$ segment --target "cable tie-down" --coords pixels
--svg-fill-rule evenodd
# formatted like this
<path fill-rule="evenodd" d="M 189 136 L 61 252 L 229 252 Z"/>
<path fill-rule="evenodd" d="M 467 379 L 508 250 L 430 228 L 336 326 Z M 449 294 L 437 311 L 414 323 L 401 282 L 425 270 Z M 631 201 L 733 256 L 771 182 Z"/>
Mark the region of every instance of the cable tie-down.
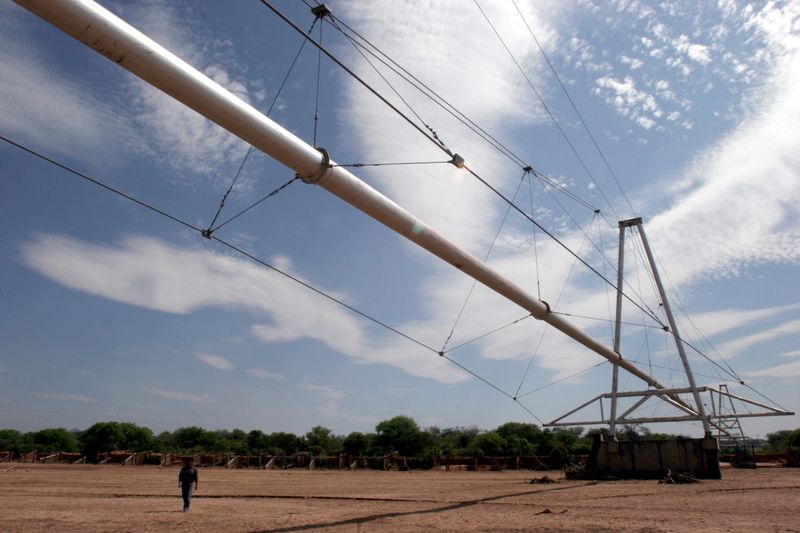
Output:
<path fill-rule="evenodd" d="M 463 157 L 462 158 L 458 153 L 454 154 L 450 163 L 457 167 L 457 168 L 462 169 L 465 167 L 465 161 Z"/>
<path fill-rule="evenodd" d="M 319 19 L 327 16 L 332 18 L 332 12 L 328 6 L 324 3 L 318 5 L 311 8 L 311 12 Z"/>
<path fill-rule="evenodd" d="M 201 231 L 201 235 L 207 239 L 211 239 L 213 234 L 213 230 L 210 228 L 206 228 L 208 229 L 202 229 Z"/>
<path fill-rule="evenodd" d="M 313 174 L 309 176 L 302 176 L 296 173 L 296 177 L 300 179 L 305 183 L 310 184 L 314 184 L 318 183 L 329 169 L 331 168 L 329 155 L 326 149 L 319 147 L 315 147 L 322 155 L 322 159 L 320 163 L 320 168 Z"/>

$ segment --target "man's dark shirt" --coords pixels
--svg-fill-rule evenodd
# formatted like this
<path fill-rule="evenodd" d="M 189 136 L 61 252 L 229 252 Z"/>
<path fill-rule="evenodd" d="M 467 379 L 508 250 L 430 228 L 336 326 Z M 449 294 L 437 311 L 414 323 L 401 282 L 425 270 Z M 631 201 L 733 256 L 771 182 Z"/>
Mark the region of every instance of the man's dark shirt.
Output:
<path fill-rule="evenodd" d="M 185 465 L 181 470 L 179 474 L 179 482 L 183 485 L 189 485 L 192 483 L 197 483 L 198 479 L 198 473 L 195 467 L 191 465 Z"/>

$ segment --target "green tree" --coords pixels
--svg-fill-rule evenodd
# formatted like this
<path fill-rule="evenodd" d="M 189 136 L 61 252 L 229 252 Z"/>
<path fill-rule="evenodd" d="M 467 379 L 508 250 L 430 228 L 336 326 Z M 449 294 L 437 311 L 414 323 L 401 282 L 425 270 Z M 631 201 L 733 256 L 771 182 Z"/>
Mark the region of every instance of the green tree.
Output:
<path fill-rule="evenodd" d="M 213 450 L 217 440 L 217 436 L 213 432 L 209 432 L 200 427 L 194 426 L 190 426 L 177 429 L 174 433 L 175 439 L 175 445 L 178 451 L 186 453 L 209 451 Z"/>
<path fill-rule="evenodd" d="M 20 431 L 12 429 L 2 429 L 0 432 L 0 451 L 7 451 L 17 453 L 25 453 L 29 451 L 30 445 L 26 443 L 23 435 Z"/>
<path fill-rule="evenodd" d="M 269 448 L 271 453 L 275 455 L 291 455 L 297 453 L 300 447 L 300 439 L 294 434 L 283 432 L 274 432 L 269 435 Z"/>
<path fill-rule="evenodd" d="M 346 453 L 357 456 L 361 456 L 367 451 L 369 444 L 369 440 L 367 436 L 360 432 L 351 432 L 344 440 L 342 444 L 343 449 Z"/>
<path fill-rule="evenodd" d="M 248 445 L 248 437 L 247 433 L 240 429 L 236 428 L 231 430 L 228 436 L 232 452 L 241 455 L 247 455 L 251 453 L 251 451 Z"/>
<path fill-rule="evenodd" d="M 96 461 L 99 453 L 120 449 L 122 440 L 122 432 L 119 424 L 115 422 L 100 422 L 93 425 L 81 433 L 80 437 L 81 451 L 90 461 Z"/>
<path fill-rule="evenodd" d="M 120 449 L 128 450 L 134 452 L 140 452 L 152 450 L 154 446 L 154 439 L 152 430 L 146 427 L 139 426 L 130 422 L 119 423 L 120 439 L 119 443 Z"/>
<path fill-rule="evenodd" d="M 391 419 L 380 422 L 376 427 L 376 445 L 386 453 L 396 452 L 405 456 L 414 456 L 422 450 L 427 439 L 427 435 L 422 432 L 415 421 L 411 418 L 406 416 L 397 416 Z"/>
<path fill-rule="evenodd" d="M 177 452 L 176 442 L 174 433 L 169 431 L 163 431 L 153 438 L 153 442 L 154 450 L 163 453 Z"/>
<path fill-rule="evenodd" d="M 41 451 L 74 451 L 78 448 L 76 439 L 74 434 L 63 428 L 47 428 L 29 434 L 30 441 L 34 448 Z"/>
<path fill-rule="evenodd" d="M 781 430 L 776 432 L 768 433 L 766 437 L 767 443 L 767 449 L 773 452 L 781 453 L 793 448 L 795 449 L 800 448 L 800 429 L 796 429 L 794 430 Z"/>
<path fill-rule="evenodd" d="M 471 441 L 467 449 L 468 455 L 495 456 L 502 455 L 507 445 L 507 441 L 496 432 L 486 432 L 478 435 Z"/>
<path fill-rule="evenodd" d="M 262 430 L 252 430 L 247 435 L 247 445 L 253 454 L 264 454 L 269 452 L 269 438 Z"/>
<path fill-rule="evenodd" d="M 154 440 L 152 430 L 146 427 L 139 426 L 130 422 L 122 422 L 111 421 L 97 423 L 81 433 L 79 439 L 82 452 L 89 460 L 96 460 L 99 453 L 117 450 L 125 450 L 135 452 L 140 452 L 154 449 Z"/>
<path fill-rule="evenodd" d="M 528 423 L 508 422 L 496 428 L 495 432 L 506 440 L 507 444 L 504 452 L 508 455 L 534 455 L 539 453 L 539 447 L 547 441 L 547 437 L 536 424 Z"/>
<path fill-rule="evenodd" d="M 332 430 L 321 426 L 314 426 L 305 436 L 305 443 L 308 450 L 315 448 L 327 454 L 337 454 L 341 449 L 342 439 L 332 434 Z"/>

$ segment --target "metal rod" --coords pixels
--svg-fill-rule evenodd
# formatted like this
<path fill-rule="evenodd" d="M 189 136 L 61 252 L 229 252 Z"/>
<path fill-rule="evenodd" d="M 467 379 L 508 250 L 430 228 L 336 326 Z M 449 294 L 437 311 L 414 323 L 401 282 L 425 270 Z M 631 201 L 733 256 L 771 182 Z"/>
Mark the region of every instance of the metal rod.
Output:
<path fill-rule="evenodd" d="M 688 359 L 675 321 L 670 307 L 666 293 L 657 268 L 647 237 L 640 218 L 636 226 L 640 234 L 642 242 L 655 282 L 657 286 L 664 310 L 670 325 L 671 332 L 675 340 L 678 351 L 690 386 L 696 403 L 696 409 L 702 421 L 705 434 L 711 437 L 711 431 L 709 422 L 705 415 L 704 409 Z"/>
<path fill-rule="evenodd" d="M 601 396 L 597 396 L 592 399 L 585 402 L 579 406 L 559 417 L 553 420 L 553 423 L 563 419 L 580 410 L 601 398 Z"/>
<path fill-rule="evenodd" d="M 650 396 L 644 396 L 637 401 L 629 408 L 623 413 L 618 417 L 623 419 L 636 410 L 650 398 Z"/>
<path fill-rule="evenodd" d="M 723 392 L 720 390 L 710 389 L 721 396 L 725 396 L 731 399 L 736 399 L 742 402 L 756 406 L 761 407 L 778 413 L 795 414 L 792 412 L 788 412 L 766 404 L 745 398 L 739 396 L 729 392 Z M 731 403 L 731 404 L 733 408 L 733 404 Z"/>
<path fill-rule="evenodd" d="M 687 387 L 681 388 L 673 388 L 651 389 L 639 391 L 633 391 L 617 392 L 617 398 L 628 397 L 663 395 L 673 396 L 677 394 L 690 393 L 694 389 Z M 697 388 L 698 391 L 702 392 L 709 390 L 708 387 L 702 386 Z M 601 395 L 604 398 L 610 398 L 612 393 L 605 393 Z"/>
<path fill-rule="evenodd" d="M 550 312 L 549 306 L 534 297 L 445 238 L 416 217 L 341 167 L 331 167 L 334 163 L 326 155 L 303 141 L 92 0 L 14 0 L 20 5 L 134 74 L 295 171 L 308 183 L 317 184 L 521 307 L 601 356 L 616 364 L 653 387 L 663 388 L 656 380 L 630 362 L 621 358 L 614 350 L 588 335 L 561 317 Z"/>
<path fill-rule="evenodd" d="M 697 415 L 687 415 L 685 416 L 657 417 L 648 417 L 629 419 L 625 419 L 619 418 L 618 421 L 623 423 L 630 424 L 656 423 L 667 422 L 680 422 L 697 421 Z M 567 427 L 596 425 L 603 425 L 607 424 L 607 420 L 578 420 L 580 421 L 561 422 L 544 424 L 544 427 Z M 776 416 L 775 413 L 747 413 L 735 415 L 739 418 L 747 418 Z M 723 415 L 711 417 L 717 420 L 724 419 L 733 417 Z M 777 415 L 787 415 L 790 413 L 778 413 Z"/>
<path fill-rule="evenodd" d="M 622 296 L 623 271 L 624 267 L 624 247 L 626 226 L 620 221 L 619 226 L 618 269 L 616 299 L 615 334 L 614 335 L 614 351 L 620 355 L 621 341 Z M 609 425 L 609 432 L 612 439 L 616 434 L 617 398 L 619 367 L 614 363 L 612 371 L 612 386 Z"/>

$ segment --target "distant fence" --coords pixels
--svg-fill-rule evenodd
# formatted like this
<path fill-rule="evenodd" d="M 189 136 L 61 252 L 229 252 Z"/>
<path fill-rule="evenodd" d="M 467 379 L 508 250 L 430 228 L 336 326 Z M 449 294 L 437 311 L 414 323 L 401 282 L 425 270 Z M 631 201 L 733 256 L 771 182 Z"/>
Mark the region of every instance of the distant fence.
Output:
<path fill-rule="evenodd" d="M 96 463 L 126 466 L 151 465 L 170 466 L 183 464 L 186 459 L 191 459 L 195 465 L 203 467 L 280 469 L 296 468 L 315 469 L 362 469 L 385 470 L 433 469 L 446 470 L 515 470 L 520 469 L 537 470 L 560 469 L 569 462 L 586 464 L 587 456 L 581 455 L 564 458 L 557 456 L 449 456 L 430 458 L 415 458 L 391 455 L 381 456 L 357 456 L 346 454 L 327 456 L 313 456 L 308 453 L 300 453 L 287 456 L 278 456 L 266 454 L 254 455 L 240 455 L 229 453 L 184 455 L 171 453 L 145 452 L 136 453 L 120 450 L 99 453 Z M 14 452 L 0 451 L 0 462 L 81 464 L 87 462 L 86 458 L 78 452 L 34 451 L 23 454 Z M 756 454 L 755 461 L 765 463 L 778 463 L 796 467 L 798 463 L 797 451 L 778 454 Z M 720 462 L 734 461 L 734 455 L 720 454 Z"/>
<path fill-rule="evenodd" d="M 189 458 L 195 465 L 205 467 L 282 469 L 295 468 L 318 469 L 363 469 L 386 470 L 429 469 L 454 470 L 487 470 L 520 469 L 544 470 L 564 467 L 565 458 L 550 456 L 450 456 L 430 458 L 416 458 L 392 455 L 378 456 L 358 456 L 347 454 L 313 456 L 308 453 L 299 453 L 287 456 L 278 456 L 266 454 L 255 455 L 219 454 L 204 453 L 188 455 L 147 451 L 136 453 L 118 450 L 98 454 L 96 464 L 113 464 L 125 466 L 151 465 L 170 466 L 183 464 Z M 34 451 L 24 454 L 9 452 L 0 452 L 0 461 L 26 463 L 57 463 L 70 464 L 87 463 L 87 458 L 76 452 L 52 452 Z M 569 460 L 586 463 L 586 456 L 574 456 Z"/>

